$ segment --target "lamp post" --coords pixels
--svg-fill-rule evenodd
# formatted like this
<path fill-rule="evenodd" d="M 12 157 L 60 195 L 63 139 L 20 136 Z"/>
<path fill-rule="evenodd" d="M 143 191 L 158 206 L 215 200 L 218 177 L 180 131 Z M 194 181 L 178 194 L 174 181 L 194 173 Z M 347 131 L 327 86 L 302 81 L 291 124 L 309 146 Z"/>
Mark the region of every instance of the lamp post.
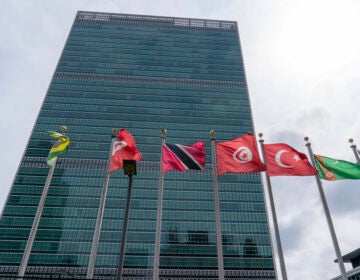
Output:
<path fill-rule="evenodd" d="M 136 171 L 136 161 L 134 160 L 123 160 L 123 164 L 124 174 L 128 176 L 129 180 L 127 196 L 125 210 L 123 226 L 122 233 L 122 237 L 120 249 L 120 253 L 118 266 L 118 270 L 117 279 L 120 280 L 122 279 L 122 274 L 124 262 L 125 254 L 125 247 L 126 243 L 127 229 L 129 213 L 130 205 L 130 201 L 132 186 L 132 176 L 137 174 Z"/>

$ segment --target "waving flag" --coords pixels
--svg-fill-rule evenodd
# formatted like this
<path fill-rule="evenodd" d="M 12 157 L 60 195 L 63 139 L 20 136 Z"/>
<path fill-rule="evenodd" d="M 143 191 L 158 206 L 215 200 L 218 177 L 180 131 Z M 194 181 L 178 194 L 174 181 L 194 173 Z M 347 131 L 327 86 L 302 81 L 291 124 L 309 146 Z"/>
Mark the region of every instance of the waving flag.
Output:
<path fill-rule="evenodd" d="M 256 172 L 265 171 L 265 166 L 262 162 L 259 155 L 256 140 L 254 136 L 250 133 L 243 136 L 230 141 L 216 143 L 216 149 L 218 161 L 218 174 L 219 176 L 227 172 L 237 173 L 241 173 Z"/>
<path fill-rule="evenodd" d="M 165 173 L 170 170 L 175 169 L 179 171 L 185 171 L 189 169 L 193 169 L 198 170 L 204 169 L 205 165 L 205 159 L 204 142 L 200 141 L 189 146 L 185 146 L 180 144 L 168 144 L 164 143 L 162 149 L 162 172 Z"/>
<path fill-rule="evenodd" d="M 360 165 L 341 160 L 334 159 L 318 155 L 314 155 L 315 163 L 319 173 L 319 178 L 327 180 L 332 181 L 344 179 L 360 179 Z"/>
<path fill-rule="evenodd" d="M 46 131 L 45 133 L 49 136 L 58 139 L 53 145 L 49 152 L 47 159 L 47 163 L 49 166 L 53 166 L 56 158 L 60 155 L 66 154 L 67 153 L 70 142 L 69 138 L 63 134 L 53 131 Z"/>
<path fill-rule="evenodd" d="M 316 175 L 317 171 L 309 162 L 306 155 L 296 150 L 290 146 L 286 144 L 282 143 L 278 143 L 274 144 L 265 144 L 263 145 L 266 161 L 266 165 L 267 171 L 269 176 L 307 176 Z"/>
<path fill-rule="evenodd" d="M 119 169 L 123 167 L 123 159 L 134 160 L 137 162 L 141 160 L 142 156 L 141 152 L 137 149 L 134 137 L 125 129 L 121 129 L 118 134 L 115 142 L 113 148 L 111 160 L 110 165 L 109 172 Z"/>

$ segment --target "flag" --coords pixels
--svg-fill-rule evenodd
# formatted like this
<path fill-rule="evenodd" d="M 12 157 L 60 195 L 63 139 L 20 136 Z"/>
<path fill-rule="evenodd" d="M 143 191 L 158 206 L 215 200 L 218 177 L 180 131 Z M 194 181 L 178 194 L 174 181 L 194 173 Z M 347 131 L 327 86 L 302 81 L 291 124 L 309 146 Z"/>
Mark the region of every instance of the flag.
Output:
<path fill-rule="evenodd" d="M 135 160 L 137 162 L 141 160 L 142 156 L 141 152 L 137 149 L 134 137 L 125 129 L 121 129 L 118 134 L 113 146 L 112 155 L 110 162 L 109 172 L 119 169 L 123 167 L 123 159 L 131 160 Z"/>
<path fill-rule="evenodd" d="M 265 155 L 267 172 L 269 176 L 309 176 L 317 174 L 317 170 L 312 166 L 308 160 L 306 155 L 296 150 L 290 146 L 286 144 L 282 143 L 277 143 L 273 144 L 264 144 L 263 146 Z"/>
<path fill-rule="evenodd" d="M 66 154 L 67 153 L 70 142 L 69 138 L 63 134 L 53 131 L 46 131 L 45 133 L 49 136 L 58 139 L 53 145 L 49 152 L 47 159 L 47 163 L 50 167 L 54 165 L 55 159 L 60 155 Z"/>
<path fill-rule="evenodd" d="M 314 155 L 315 163 L 319 173 L 319 178 L 327 180 L 332 181 L 344 179 L 360 179 L 360 165 L 341 160 L 334 159 L 318 155 Z"/>
<path fill-rule="evenodd" d="M 193 169 L 198 170 L 204 169 L 205 165 L 205 156 L 204 145 L 205 145 L 203 141 L 199 141 L 189 146 L 186 146 L 178 144 L 168 144 L 164 143 L 162 149 L 162 173 L 166 173 L 170 170 L 175 169 L 179 171 L 185 171 L 189 169 Z"/>
<path fill-rule="evenodd" d="M 216 143 L 216 149 L 218 161 L 218 175 L 221 175 L 226 172 L 239 173 L 256 172 L 265 171 L 265 167 L 260 158 L 255 137 L 251 133 L 247 133 L 247 134 L 241 137 L 234 139 L 230 141 Z"/>

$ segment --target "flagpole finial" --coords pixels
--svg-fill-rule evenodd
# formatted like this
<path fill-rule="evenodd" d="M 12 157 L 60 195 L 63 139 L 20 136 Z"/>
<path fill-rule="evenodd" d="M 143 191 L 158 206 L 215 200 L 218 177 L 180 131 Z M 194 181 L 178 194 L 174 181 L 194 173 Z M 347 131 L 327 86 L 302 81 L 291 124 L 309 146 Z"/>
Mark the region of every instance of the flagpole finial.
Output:
<path fill-rule="evenodd" d="M 261 138 L 263 137 L 263 133 L 259 132 L 261 133 L 258 133 L 259 139 L 260 137 L 259 141 L 262 145 L 264 143 L 264 140 Z"/>
<path fill-rule="evenodd" d="M 353 144 L 354 140 L 351 138 L 347 141 L 349 141 L 349 143 Z"/>
<path fill-rule="evenodd" d="M 304 137 L 304 141 L 307 142 L 308 145 L 309 141 L 309 137 L 305 136 L 307 137 Z"/>
<path fill-rule="evenodd" d="M 161 131 L 164 136 L 167 132 L 167 130 L 166 129 L 162 129 Z"/>
<path fill-rule="evenodd" d="M 61 125 L 61 131 L 64 132 L 67 130 L 67 127 L 63 125 L 62 127 Z"/>
<path fill-rule="evenodd" d="M 216 139 L 215 134 L 215 130 L 211 130 L 209 133 L 211 137 L 210 140 L 215 140 Z"/>
<path fill-rule="evenodd" d="M 117 133 L 117 129 L 116 128 L 112 128 L 112 133 L 115 134 Z"/>

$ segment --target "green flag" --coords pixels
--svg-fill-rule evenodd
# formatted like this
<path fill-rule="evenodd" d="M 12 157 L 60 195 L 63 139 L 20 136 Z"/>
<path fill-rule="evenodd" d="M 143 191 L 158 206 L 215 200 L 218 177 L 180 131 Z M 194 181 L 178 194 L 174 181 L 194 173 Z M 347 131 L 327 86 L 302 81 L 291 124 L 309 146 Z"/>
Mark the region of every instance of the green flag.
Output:
<path fill-rule="evenodd" d="M 314 157 L 319 176 L 322 179 L 332 181 L 344 179 L 360 179 L 360 165 L 341 160 L 334 159 L 318 155 L 314 155 Z"/>
<path fill-rule="evenodd" d="M 48 132 L 44 132 L 49 136 L 58 139 L 53 145 L 48 155 L 47 159 L 47 163 L 49 166 L 53 166 L 56 158 L 60 155 L 66 154 L 70 143 L 69 138 L 63 134 L 52 131 L 46 131 Z"/>

